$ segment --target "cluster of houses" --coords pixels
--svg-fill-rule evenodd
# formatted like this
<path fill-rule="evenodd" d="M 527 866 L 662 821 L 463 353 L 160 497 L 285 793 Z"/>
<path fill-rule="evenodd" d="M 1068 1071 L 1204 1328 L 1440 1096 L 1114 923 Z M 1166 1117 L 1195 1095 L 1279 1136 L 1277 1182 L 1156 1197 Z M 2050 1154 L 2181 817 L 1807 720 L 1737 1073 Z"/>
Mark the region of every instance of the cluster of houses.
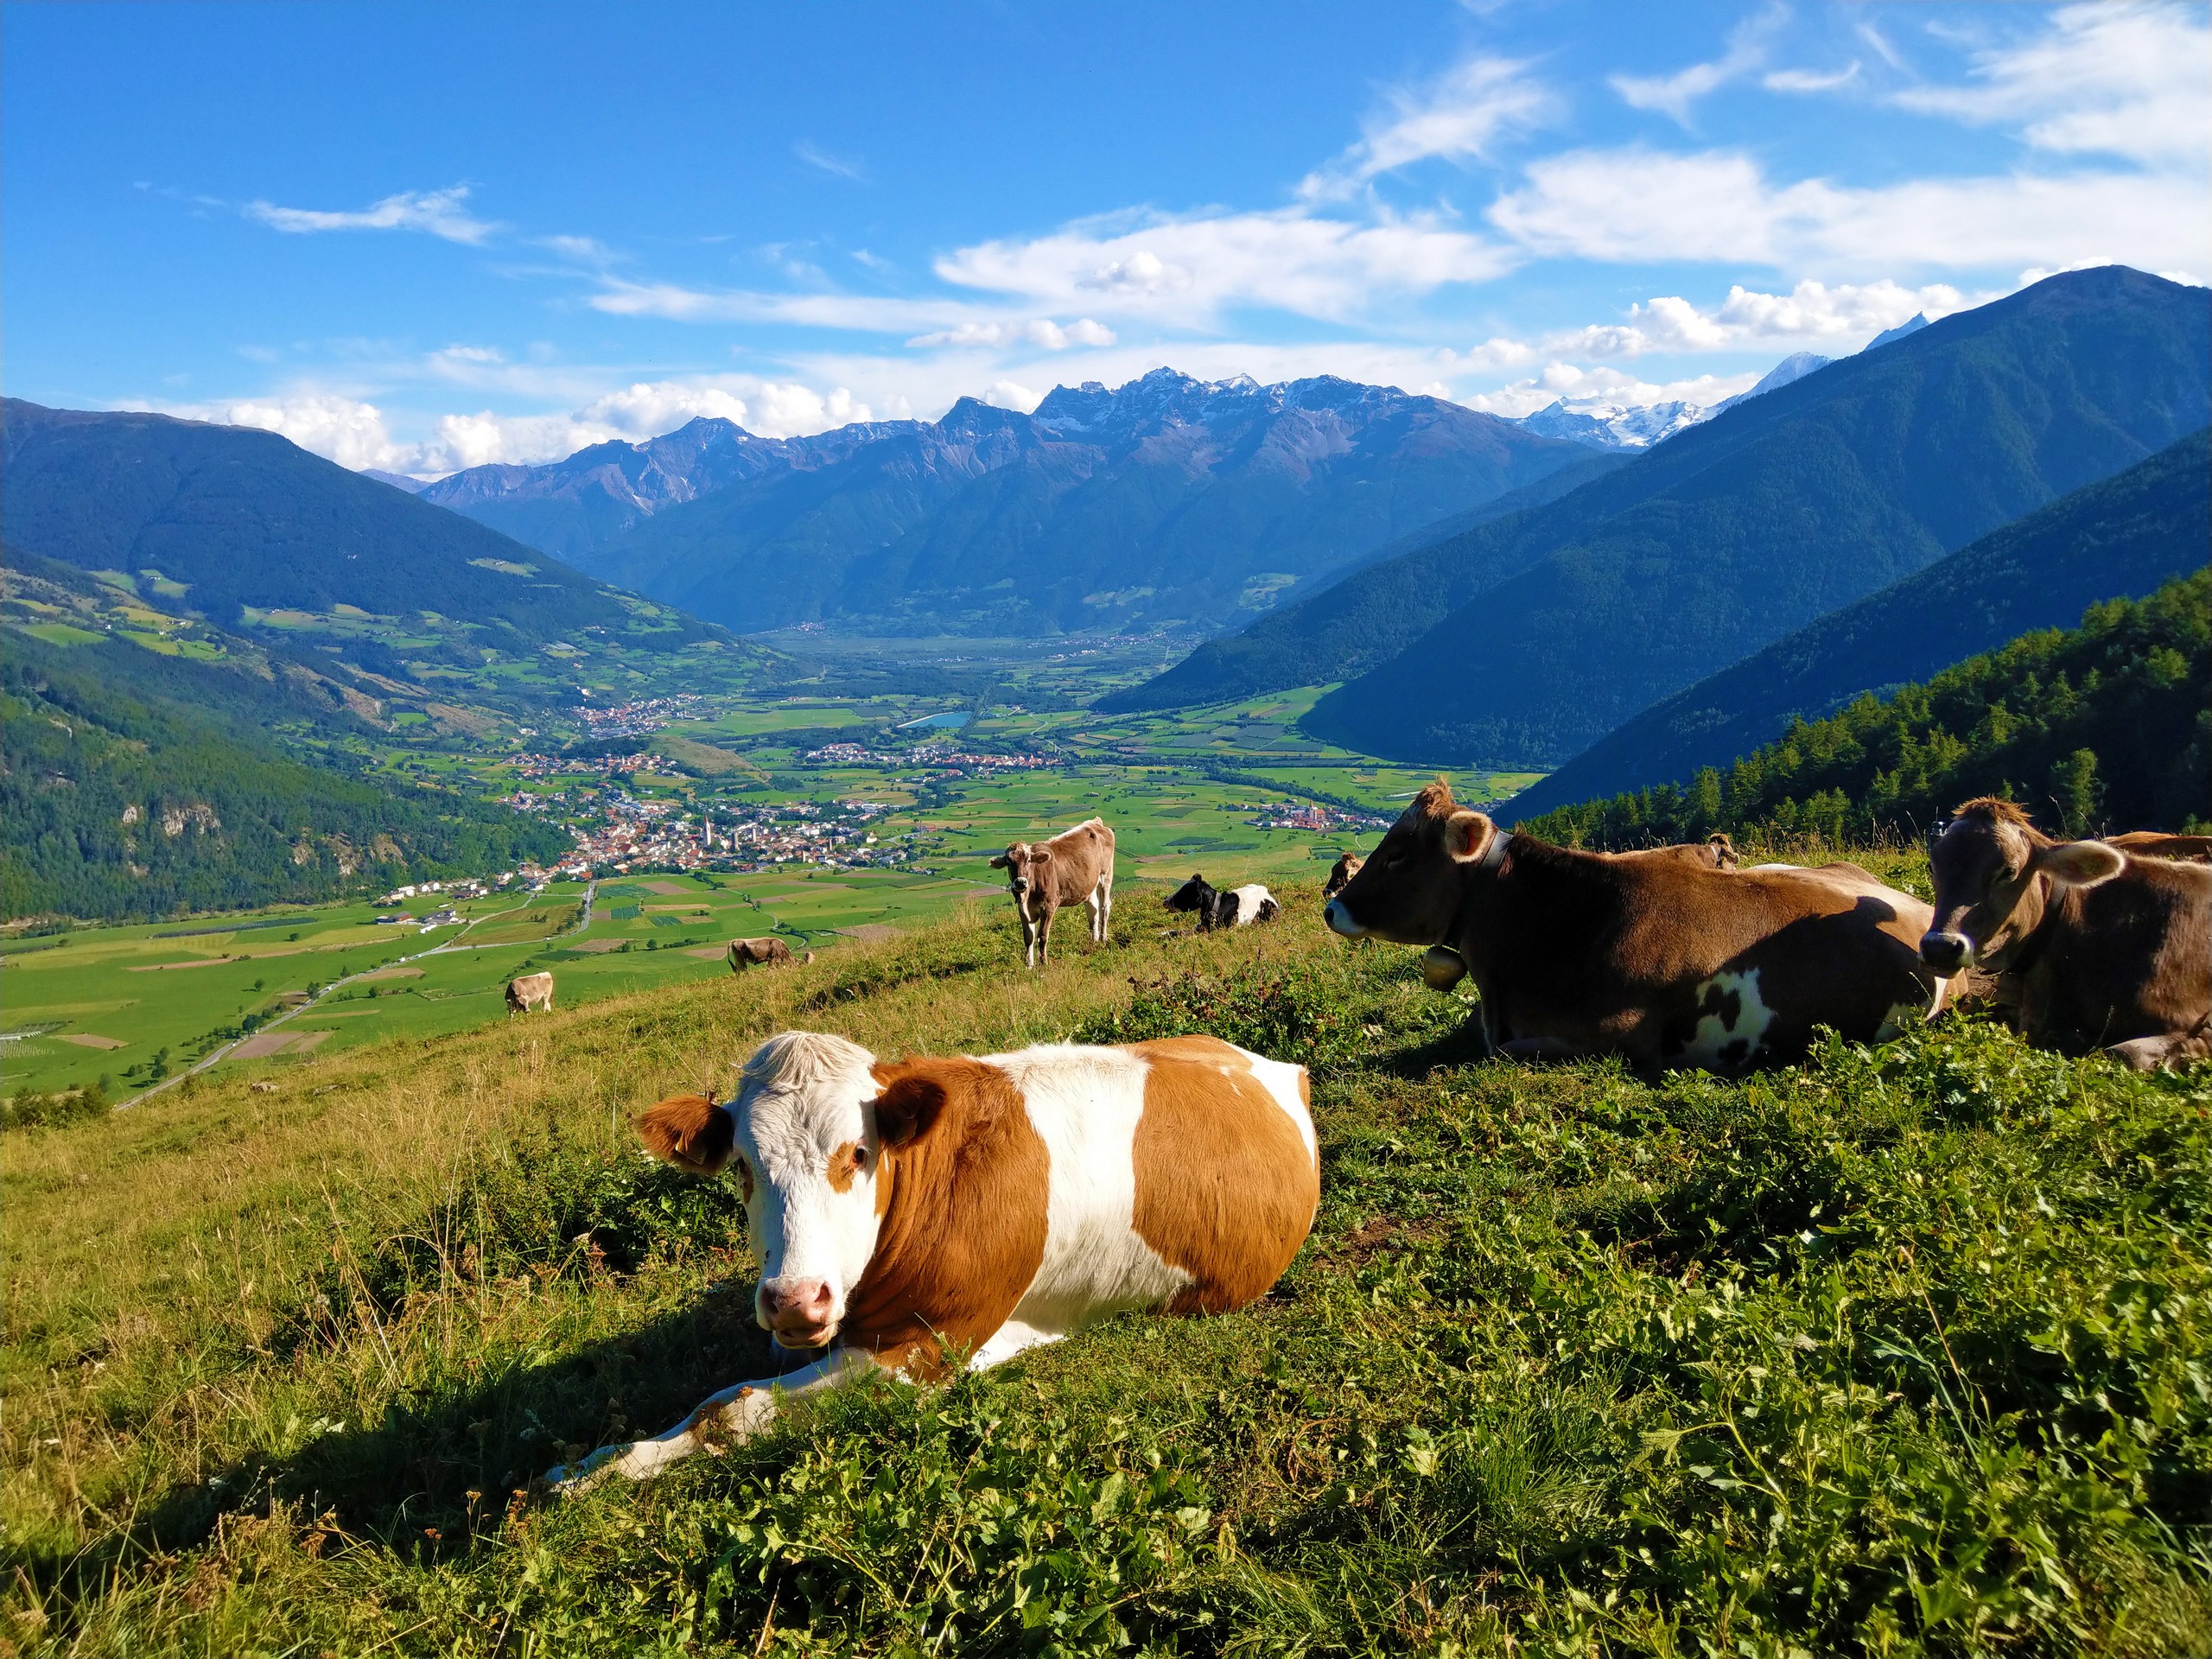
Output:
<path fill-rule="evenodd" d="M 858 743 L 838 741 L 802 753 L 798 758 L 804 763 L 819 766 L 866 766 L 898 768 L 925 766 L 941 771 L 945 776 L 987 778 L 1002 773 L 1046 769 L 1060 763 L 1052 756 L 1025 753 L 982 753 L 960 750 L 950 742 L 934 742 L 900 751 L 873 751 Z"/>

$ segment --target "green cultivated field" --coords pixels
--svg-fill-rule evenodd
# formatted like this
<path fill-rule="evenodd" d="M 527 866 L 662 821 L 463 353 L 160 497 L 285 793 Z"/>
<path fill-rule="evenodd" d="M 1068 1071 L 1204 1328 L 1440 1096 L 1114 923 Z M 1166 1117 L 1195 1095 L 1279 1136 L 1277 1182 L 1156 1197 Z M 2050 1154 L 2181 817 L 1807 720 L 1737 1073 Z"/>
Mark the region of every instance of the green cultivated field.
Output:
<path fill-rule="evenodd" d="M 1010 917 L 995 904 L 779 973 L 652 989 L 463 1033 L 324 1048 L 250 1093 L 248 1068 L 218 1072 L 116 1117 L 9 1135 L 0 1197 L 8 1218 L 0 1624 L 13 1652 L 27 1655 L 1182 1654 L 2165 1656 L 2204 1652 L 2212 1618 L 2212 1082 L 2044 1056 L 1971 1022 L 1734 1084 L 1694 1075 L 1648 1084 L 1599 1063 L 1534 1067 L 1480 1060 L 1456 1033 L 1467 1006 L 1421 988 L 1415 953 L 1327 938 L 1306 885 L 1270 927 L 1166 939 L 1156 894 L 1132 893 L 1109 945 L 1023 972 Z M 1324 1177 L 1314 1236 L 1275 1292 L 1248 1311 L 1199 1322 L 1130 1317 L 932 1394 L 886 1383 L 798 1408 L 762 1440 L 695 1459 L 658 1484 L 539 1504 L 517 1488 L 583 1447 L 671 1424 L 705 1393 L 774 1364 L 748 1313 L 751 1262 L 734 1183 L 696 1180 L 641 1159 L 623 1117 L 661 1095 L 717 1083 L 761 1035 L 793 1026 L 838 1030 L 891 1055 L 1208 1031 L 1311 1068 Z"/>

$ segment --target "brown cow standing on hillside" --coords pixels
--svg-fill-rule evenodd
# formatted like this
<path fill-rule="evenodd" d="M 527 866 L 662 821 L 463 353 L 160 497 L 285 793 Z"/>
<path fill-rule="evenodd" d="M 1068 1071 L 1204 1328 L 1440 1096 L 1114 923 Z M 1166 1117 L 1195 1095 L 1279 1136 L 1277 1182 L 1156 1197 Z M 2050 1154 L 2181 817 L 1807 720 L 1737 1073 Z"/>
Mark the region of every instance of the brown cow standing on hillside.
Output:
<path fill-rule="evenodd" d="M 769 936 L 732 940 L 724 958 L 734 975 L 756 965 L 771 966 L 788 964 L 793 961 L 793 953 L 782 939 Z M 810 963 L 815 956 L 809 950 L 804 959 Z"/>
<path fill-rule="evenodd" d="M 2212 867 L 2145 855 L 2101 841 L 2055 842 L 2038 832 L 2013 802 L 1985 798 L 1964 803 L 1930 849 L 1936 896 L 1934 923 L 1920 944 L 1923 958 L 1939 973 L 1977 968 L 1997 976 L 1997 1001 L 2013 1008 L 2022 1033 L 2032 1043 L 2077 1054 L 2101 1049 L 2135 1070 L 2152 1070 L 2212 1053 Z"/>
<path fill-rule="evenodd" d="M 1921 963 L 1916 944 L 1932 913 L 1927 906 L 1849 865 L 1725 870 L 1689 857 L 1581 853 L 1506 831 L 1481 813 L 1458 808 L 1442 780 L 1423 791 L 1324 914 L 1338 934 L 1456 950 L 1481 993 L 1484 1030 L 1494 1051 L 1517 1058 L 1618 1054 L 1644 1071 L 1691 1065 L 1733 1073 L 1802 1058 L 1817 1025 L 1834 1027 L 1851 1040 L 1871 1040 L 1905 1015 L 1933 1014 L 1943 1005 L 1947 985 Z"/>
<path fill-rule="evenodd" d="M 1041 843 L 1014 842 L 989 865 L 1009 871 L 1009 885 L 1022 925 L 1026 965 L 1034 968 L 1048 956 L 1050 934 L 1056 910 L 1081 902 L 1090 909 L 1090 936 L 1094 944 L 1105 941 L 1111 910 L 1116 842 L 1113 830 L 1096 817 Z"/>
<path fill-rule="evenodd" d="M 517 977 L 510 981 L 505 988 L 505 1002 L 511 1015 L 537 1008 L 550 1013 L 553 1007 L 554 978 L 550 972 L 540 972 Z"/>
<path fill-rule="evenodd" d="M 1359 855 L 1348 851 L 1340 855 L 1332 866 L 1325 881 L 1323 897 L 1325 900 L 1334 897 L 1358 872 L 1364 861 Z"/>
<path fill-rule="evenodd" d="M 1312 1224 L 1319 1190 L 1306 1072 L 1203 1035 L 1109 1047 L 1046 1045 L 1008 1054 L 884 1061 L 841 1036 L 792 1032 L 772 1037 L 747 1060 L 734 1101 L 680 1096 L 649 1108 L 638 1124 L 649 1149 L 681 1167 L 709 1176 L 734 1164 L 760 1268 L 753 1316 L 781 1347 L 823 1356 L 798 1371 L 722 1389 L 660 1437 L 606 1447 L 547 1479 L 572 1491 L 612 1475 L 645 1479 L 696 1450 L 760 1432 L 775 1415 L 779 1398 L 887 1375 L 922 1382 L 943 1376 L 949 1358 L 979 1370 L 1124 1312 L 1213 1314 L 1244 1306 L 1265 1294 L 1296 1255 Z"/>

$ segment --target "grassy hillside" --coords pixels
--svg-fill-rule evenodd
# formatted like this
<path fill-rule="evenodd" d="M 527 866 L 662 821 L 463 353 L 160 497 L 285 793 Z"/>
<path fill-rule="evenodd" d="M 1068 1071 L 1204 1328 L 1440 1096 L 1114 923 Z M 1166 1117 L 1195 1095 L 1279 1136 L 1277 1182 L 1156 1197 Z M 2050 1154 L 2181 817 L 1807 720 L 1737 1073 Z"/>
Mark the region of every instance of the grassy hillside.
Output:
<path fill-rule="evenodd" d="M 486 690 L 525 702 L 570 693 L 584 673 L 598 683 L 610 657 L 626 669 L 643 660 L 664 677 L 681 679 L 703 667 L 729 683 L 759 664 L 764 655 L 683 614 L 608 587 L 476 523 L 315 456 L 273 433 L 136 413 L 55 410 L 12 398 L 5 402 L 0 451 L 9 482 L 0 518 L 9 546 L 103 576 L 171 611 L 297 651 L 319 650 L 391 680 L 445 682 L 446 694 Z"/>
<path fill-rule="evenodd" d="M 1331 741 L 1391 758 L 1549 769 L 1655 701 L 2071 491 L 2140 461 L 2212 417 L 2212 296 L 2139 272 L 2113 267 L 2062 275 L 1737 405 L 1547 507 L 1490 524 L 1357 575 L 1193 656 L 1118 706 L 1168 706 L 1338 678 L 1350 682 L 1315 708 L 1308 728 Z"/>
<path fill-rule="evenodd" d="M 2090 603 L 2114 597 L 2141 597 L 2212 556 L 2212 429 L 2193 434 L 2113 479 L 2083 488 L 1971 544 L 1920 573 L 1826 617 L 1636 716 L 1600 740 L 1514 804 L 1524 815 L 1631 788 L 1688 779 L 1701 766 L 1723 765 L 1778 735 L 1793 713 L 1817 719 L 1859 693 L 1927 678 L 1968 652 L 1990 649 L 2035 628 L 2070 626 Z"/>
<path fill-rule="evenodd" d="M 1532 1068 L 1473 1061 L 1449 1039 L 1463 1006 L 1421 989 L 1410 952 L 1344 947 L 1319 932 L 1310 888 L 1273 929 L 1160 941 L 1157 908 L 1125 903 L 1113 945 L 1024 976 L 996 909 L 799 970 L 632 999 L 446 1040 L 368 1048 L 290 1072 L 276 1095 L 208 1086 L 106 1121 L 10 1139 L 6 1460 L 0 1511 L 15 1564 L 0 1603 L 16 1652 L 760 1653 L 2179 1653 L 2212 1630 L 2212 1416 L 2200 1373 L 2212 1326 L 2212 1100 L 2202 1078 L 2144 1077 L 2024 1051 L 2002 1032 L 1967 1027 L 1734 1086 L 1689 1077 L 1652 1088 L 1601 1065 Z M 642 1488 L 532 1509 L 510 1490 L 576 1446 L 671 1421 L 709 1389 L 763 1370 L 735 1192 L 645 1164 L 619 1122 L 624 1109 L 715 1080 L 762 1033 L 795 1024 L 843 1031 L 887 1053 L 1206 1029 L 1313 1067 L 1325 1192 L 1314 1237 L 1277 1292 L 1249 1313 L 1197 1324 L 1130 1319 L 931 1396 L 883 1386 L 795 1412 L 774 1434 Z"/>
<path fill-rule="evenodd" d="M 569 838 L 554 827 L 448 791 L 374 780 L 302 761 L 281 745 L 286 729 L 340 733 L 361 724 L 314 676 L 271 671 L 266 679 L 231 664 L 172 656 L 112 639 L 60 646 L 11 629 L 0 664 L 0 808 L 10 830 L 0 856 L 0 919 L 56 913 L 87 918 L 151 918 L 185 912 L 310 900 L 428 876 L 482 873 L 566 851 Z"/>
<path fill-rule="evenodd" d="M 2036 632 L 1884 699 L 1866 694 L 1837 715 L 1820 721 L 1795 721 L 1784 736 L 1721 771 L 1707 766 L 1686 785 L 1664 785 L 1521 818 L 1522 830 L 1569 844 L 1621 847 L 1700 838 L 1716 829 L 1755 836 L 1818 836 L 1834 845 L 1875 837 L 1912 840 L 1963 798 L 1994 793 L 2021 800 L 2050 830 L 2071 836 L 2143 828 L 2183 830 L 2212 823 L 2212 567 L 2169 583 L 2143 601 L 2116 600 L 2090 607 L 2077 630 Z"/>

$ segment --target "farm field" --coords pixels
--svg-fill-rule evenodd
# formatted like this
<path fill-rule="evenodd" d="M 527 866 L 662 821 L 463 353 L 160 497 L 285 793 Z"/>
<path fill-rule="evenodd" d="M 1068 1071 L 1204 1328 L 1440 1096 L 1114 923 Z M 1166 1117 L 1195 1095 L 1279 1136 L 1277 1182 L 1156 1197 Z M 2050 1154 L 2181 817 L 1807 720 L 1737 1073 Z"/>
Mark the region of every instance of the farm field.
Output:
<path fill-rule="evenodd" d="M 390 979 L 349 983 L 284 1023 L 287 1037 L 221 1063 L 275 1074 L 314 1052 L 327 1054 L 391 1035 L 434 1036 L 505 1018 L 501 988 L 515 973 L 550 968 L 563 1004 L 725 976 L 719 949 L 729 938 L 777 931 L 798 950 L 835 949 L 879 930 L 944 917 L 967 904 L 1003 905 L 1003 879 L 988 862 L 1012 840 L 1039 838 L 1096 813 L 1116 826 L 1122 889 L 1203 874 L 1217 885 L 1313 880 L 1343 849 L 1373 840 L 1375 830 L 1259 828 L 1260 808 L 1299 805 L 1301 795 L 1223 779 L 1182 762 L 1069 743 L 1056 765 L 1039 770 L 950 778 L 913 764 L 805 764 L 791 749 L 766 747 L 747 772 L 715 781 L 646 773 L 626 780 L 636 794 L 722 814 L 868 799 L 889 808 L 871 827 L 912 855 L 904 868 L 828 869 L 787 864 L 756 872 L 610 877 L 601 882 L 588 931 L 546 943 L 575 923 L 583 885 L 559 883 L 514 916 L 515 897 L 498 894 L 461 906 L 467 946 L 409 964 Z M 273 1016 L 289 997 L 453 939 L 374 925 L 375 906 L 358 904 L 299 907 L 126 927 L 86 928 L 0 944 L 7 1040 L 0 1043 L 0 1091 L 79 1090 L 105 1078 L 112 1099 L 176 1071 L 250 1015 Z M 1427 774 L 1373 766 L 1297 771 L 1286 780 L 1393 816 Z M 817 733 L 844 704 L 741 710 L 728 720 L 760 721 L 753 741 L 801 719 Z M 994 717 L 961 736 L 970 744 L 1027 741 Z M 1262 752 L 1230 753 L 1239 778 L 1275 779 Z M 1082 938 L 1082 915 L 1074 912 L 1055 929 L 1059 944 Z M 575 789 L 591 780 L 581 773 L 541 780 L 544 790 Z M 709 736 L 709 727 L 686 721 L 670 732 Z M 1217 713 L 1225 731 L 1248 709 Z M 1211 731 L 1194 717 L 1174 730 Z"/>
<path fill-rule="evenodd" d="M 756 1652 L 2184 1654 L 2212 1630 L 2212 1410 L 2197 1375 L 2212 1334 L 2212 1100 L 2204 1075 L 2145 1077 L 2042 1054 L 1970 1021 L 1734 1084 L 1694 1075 L 1649 1084 L 1601 1063 L 1535 1067 L 1481 1060 L 1456 1033 L 1468 1005 L 1422 988 L 1414 951 L 1347 947 L 1320 932 L 1306 886 L 1281 924 L 1232 934 L 1163 938 L 1156 892 L 1124 901 L 1110 946 L 1021 971 L 1010 918 L 989 906 L 736 984 L 671 984 L 477 1031 L 317 1051 L 258 1095 L 224 1071 L 113 1119 L 9 1136 L 5 1466 L 0 1516 L 19 1573 L 0 1589 L 0 1619 L 22 1654 Z M 644 1161 L 622 1119 L 659 1096 L 718 1082 L 760 1036 L 792 1025 L 842 1031 L 880 1052 L 986 1052 L 1046 1039 L 1122 1040 L 1204 1029 L 1312 1068 L 1324 1178 L 1315 1234 L 1276 1292 L 1248 1311 L 1196 1323 L 1129 1317 L 932 1395 L 887 1384 L 795 1408 L 772 1433 L 641 1487 L 538 1504 L 517 1489 L 576 1449 L 672 1422 L 710 1389 L 774 1368 L 744 1294 L 751 1270 L 735 1191 Z"/>

